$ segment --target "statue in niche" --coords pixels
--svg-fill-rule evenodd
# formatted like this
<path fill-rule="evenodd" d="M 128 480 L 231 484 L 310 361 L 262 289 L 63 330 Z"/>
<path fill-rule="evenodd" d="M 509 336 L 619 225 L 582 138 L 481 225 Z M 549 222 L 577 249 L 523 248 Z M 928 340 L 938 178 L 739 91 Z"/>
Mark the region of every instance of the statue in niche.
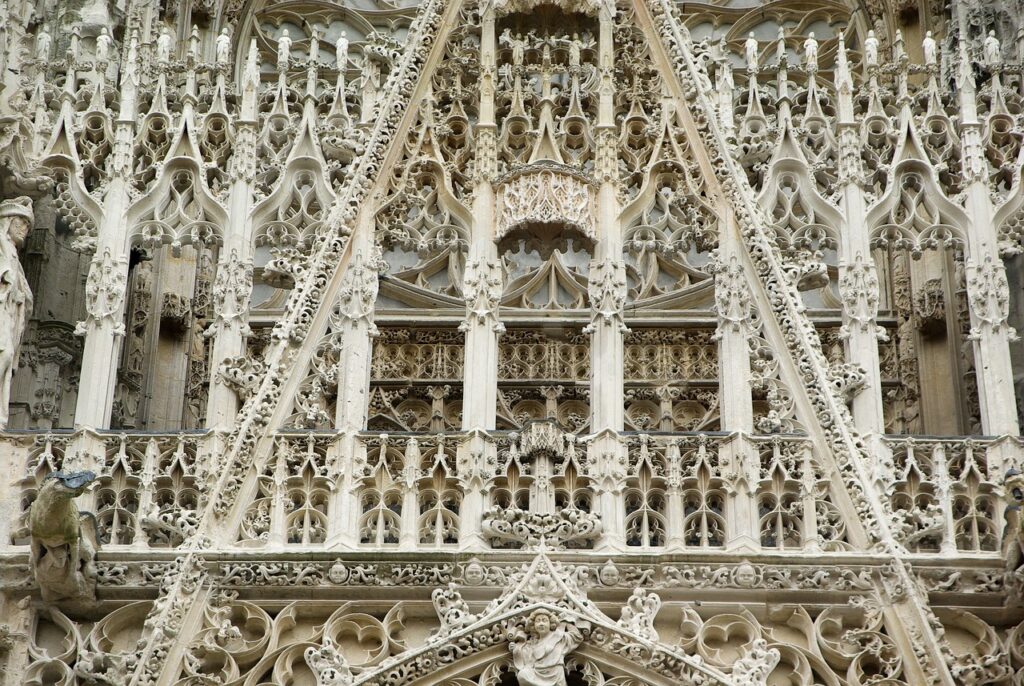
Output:
<path fill-rule="evenodd" d="M 1001 44 L 995 34 L 995 30 L 990 30 L 983 43 L 983 53 L 986 65 L 990 67 L 994 67 L 1000 65 L 1001 61 Z"/>
<path fill-rule="evenodd" d="M 96 547 L 96 520 L 91 514 L 78 511 L 73 499 L 83 494 L 96 477 L 95 473 L 87 471 L 65 473 L 58 471 L 46 475 L 36 498 L 26 513 L 27 525 L 18 536 L 28 535 L 31 539 L 31 564 L 44 601 L 51 602 L 64 599 L 95 598 L 96 571 L 94 563 Z"/>
<path fill-rule="evenodd" d="M 338 71 L 343 73 L 347 67 L 348 59 L 349 42 L 346 31 L 341 31 L 340 35 L 335 44 L 336 54 L 336 63 Z"/>
<path fill-rule="evenodd" d="M 36 59 L 46 62 L 49 58 L 50 48 L 52 44 L 52 38 L 45 28 L 42 28 L 37 35 L 36 40 L 36 46 L 35 55 Z"/>
<path fill-rule="evenodd" d="M 0 313 L 5 324 L 0 329 L 0 428 L 6 427 L 8 419 L 8 408 L 13 374 L 17 366 L 19 348 L 32 310 L 33 300 L 27 279 L 18 257 L 18 249 L 23 245 L 34 218 L 31 199 L 22 196 L 0 203 Z"/>
<path fill-rule="evenodd" d="M 583 631 L 590 629 L 567 622 L 559 622 L 556 616 L 546 609 L 537 609 L 525 620 L 525 630 L 515 625 L 509 633 L 510 648 L 519 686 L 566 686 L 565 657 L 578 647 L 584 638 Z"/>
<path fill-rule="evenodd" d="M 922 43 L 922 47 L 925 65 L 929 66 L 933 66 L 937 64 L 938 54 L 938 47 L 936 42 L 932 35 L 932 31 L 927 31 Z"/>
<path fill-rule="evenodd" d="M 513 65 L 517 67 L 524 63 L 525 55 L 525 50 L 529 42 L 519 35 L 513 36 L 509 28 L 505 28 L 499 38 L 499 43 L 507 46 L 512 50 L 513 60 Z"/>

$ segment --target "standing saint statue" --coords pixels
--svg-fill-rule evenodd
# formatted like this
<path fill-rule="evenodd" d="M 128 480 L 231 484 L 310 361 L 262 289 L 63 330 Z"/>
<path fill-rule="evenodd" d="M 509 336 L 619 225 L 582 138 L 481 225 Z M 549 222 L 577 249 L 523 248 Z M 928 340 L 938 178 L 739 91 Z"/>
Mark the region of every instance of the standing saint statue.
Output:
<path fill-rule="evenodd" d="M 288 28 L 284 28 L 282 34 L 278 39 L 278 45 L 277 66 L 280 71 L 285 71 L 289 68 L 291 46 L 293 41 L 290 37 Z"/>
<path fill-rule="evenodd" d="M 0 315 L 4 324 L 0 328 L 0 429 L 7 426 L 12 377 L 18 363 L 18 350 L 31 313 L 33 300 L 26 277 L 18 257 L 18 250 L 23 244 L 34 219 L 31 198 L 23 196 L 0 203 Z"/>
<path fill-rule="evenodd" d="M 226 26 L 217 37 L 215 41 L 215 48 L 216 64 L 219 66 L 225 66 L 229 64 L 230 58 L 230 52 L 231 40 L 228 29 Z"/>
<path fill-rule="evenodd" d="M 758 67 L 759 55 L 759 44 L 753 32 L 750 32 L 744 44 L 745 58 L 748 70 L 756 71 Z"/>
<path fill-rule="evenodd" d="M 566 686 L 565 659 L 567 655 L 578 647 L 584 638 L 579 627 L 568 623 L 560 623 L 552 613 L 544 609 L 537 609 L 526 619 L 526 632 L 515 628 L 510 637 L 510 648 L 519 686 Z"/>
<path fill-rule="evenodd" d="M 873 67 L 878 65 L 878 58 L 879 42 L 873 30 L 869 30 L 867 37 L 864 42 L 864 59 L 866 66 Z"/>

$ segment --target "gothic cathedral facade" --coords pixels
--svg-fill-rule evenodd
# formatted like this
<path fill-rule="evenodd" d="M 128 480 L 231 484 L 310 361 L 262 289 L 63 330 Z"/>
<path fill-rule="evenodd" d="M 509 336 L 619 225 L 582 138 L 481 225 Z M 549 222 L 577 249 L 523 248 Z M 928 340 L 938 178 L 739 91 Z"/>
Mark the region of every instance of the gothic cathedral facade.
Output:
<path fill-rule="evenodd" d="M 1024 102 L 1024 0 L 0 0 L 0 686 L 1024 686 L 1024 446 L 1019 435 L 1024 372 Z"/>

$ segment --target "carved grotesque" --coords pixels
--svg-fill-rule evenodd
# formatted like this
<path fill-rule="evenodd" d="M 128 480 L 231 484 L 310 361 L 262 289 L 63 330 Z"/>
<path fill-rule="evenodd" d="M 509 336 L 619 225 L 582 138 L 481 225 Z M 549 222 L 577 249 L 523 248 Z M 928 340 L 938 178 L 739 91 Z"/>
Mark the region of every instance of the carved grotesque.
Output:
<path fill-rule="evenodd" d="M 1005 560 L 1008 586 L 1017 589 L 1016 596 L 1021 597 L 1021 588 L 1024 584 L 1024 475 L 1018 469 L 1010 469 L 1006 474 L 1004 485 L 1007 503 L 1005 514 L 1005 525 L 1002 549 Z"/>
<path fill-rule="evenodd" d="M 307 664 L 317 676 L 317 686 L 346 686 L 354 681 L 354 677 L 345 658 L 339 651 L 329 636 L 325 635 L 320 648 L 311 647 L 306 649 L 304 656 Z"/>
<path fill-rule="evenodd" d="M 590 627 L 580 627 L 567 622 L 560 623 L 552 613 L 544 609 L 537 609 L 525 621 L 525 631 L 516 625 L 510 632 L 510 648 L 519 686 L 566 686 L 566 677 L 564 663 L 566 656 L 580 645 L 583 639 L 583 631 Z"/>
<path fill-rule="evenodd" d="M 32 204 L 29 198 L 23 196 L 0 203 L 0 316 L 5 324 L 0 329 L 0 428 L 6 428 L 12 377 L 18 361 L 18 351 L 32 308 L 32 297 L 26 277 L 18 258 L 18 250 L 23 244 L 33 220 Z"/>
<path fill-rule="evenodd" d="M 27 511 L 27 532 L 31 539 L 31 563 L 44 600 L 49 602 L 71 598 L 77 599 L 94 597 L 96 576 L 94 565 L 96 542 L 95 520 L 91 514 L 78 512 L 72 499 L 83 494 L 96 475 L 91 470 L 71 473 L 54 472 L 47 475 L 35 500 Z"/>
<path fill-rule="evenodd" d="M 781 657 L 779 649 L 769 648 L 766 639 L 758 638 L 753 641 L 748 652 L 734 663 L 732 674 L 734 682 L 737 686 L 765 686 L 768 677 L 779 662 Z"/>

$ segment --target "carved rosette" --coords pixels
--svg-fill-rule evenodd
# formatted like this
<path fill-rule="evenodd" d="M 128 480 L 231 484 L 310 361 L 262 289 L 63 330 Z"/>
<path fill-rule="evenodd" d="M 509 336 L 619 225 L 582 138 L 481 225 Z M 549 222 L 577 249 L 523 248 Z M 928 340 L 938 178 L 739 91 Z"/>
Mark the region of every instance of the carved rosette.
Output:
<path fill-rule="evenodd" d="M 496 240 L 500 240 L 514 231 L 540 226 L 552 226 L 570 228 L 580 233 L 592 241 L 596 240 L 593 204 L 593 186 L 589 179 L 570 167 L 552 162 L 542 162 L 519 169 L 498 180 L 498 216 Z"/>

